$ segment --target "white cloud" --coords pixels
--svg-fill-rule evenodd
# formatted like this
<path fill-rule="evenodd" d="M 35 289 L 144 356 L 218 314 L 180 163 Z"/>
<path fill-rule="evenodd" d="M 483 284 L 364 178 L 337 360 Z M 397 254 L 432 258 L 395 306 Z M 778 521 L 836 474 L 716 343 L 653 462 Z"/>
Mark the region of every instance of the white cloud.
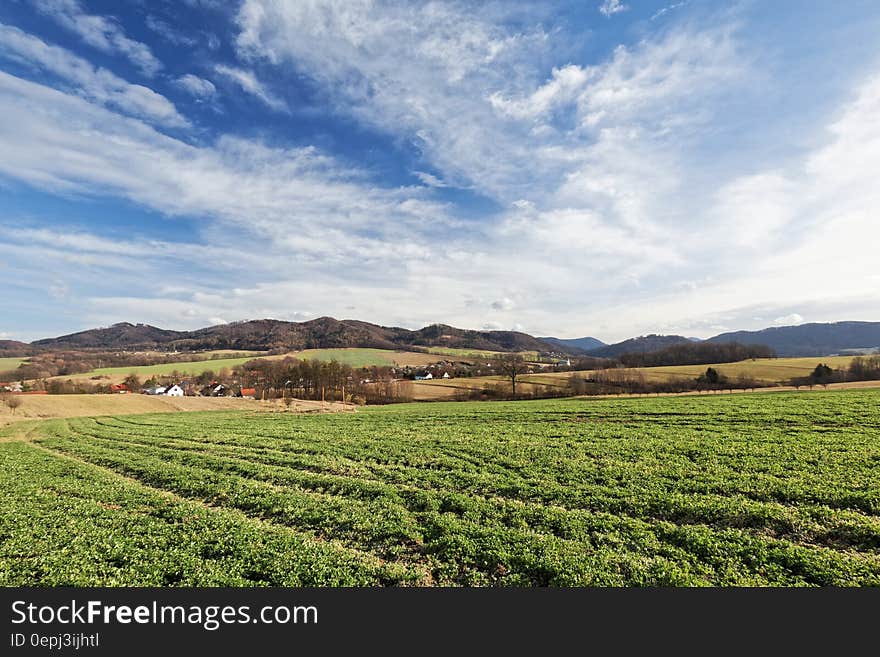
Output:
<path fill-rule="evenodd" d="M 121 54 L 127 58 L 147 76 L 153 76 L 162 68 L 162 64 L 152 53 L 147 45 L 126 36 L 125 31 L 113 18 L 86 13 L 78 0 L 31 0 L 35 7 L 39 12 L 50 17 L 63 27 L 75 33 L 86 43 L 106 53 Z"/>
<path fill-rule="evenodd" d="M 429 187 L 434 187 L 439 188 L 445 187 L 449 186 L 439 178 L 429 173 L 420 171 L 415 171 L 414 173 L 419 180 Z"/>
<path fill-rule="evenodd" d="M 613 15 L 627 10 L 629 6 L 623 4 L 622 0 L 603 0 L 602 4 L 599 6 L 599 10 L 604 16 L 609 17 Z"/>
<path fill-rule="evenodd" d="M 539 28 L 513 32 L 504 27 L 503 5 L 466 10 L 455 4 L 405 5 L 381 2 L 344 2 L 276 3 L 265 0 L 244 0 L 239 15 L 240 32 L 236 43 L 242 56 L 281 66 L 292 66 L 321 85 L 340 110 L 378 128 L 413 141 L 448 185 L 472 188 L 507 205 L 520 198 L 527 187 L 535 196 L 529 200 L 539 205 L 556 204 L 555 193 L 571 174 L 595 178 L 609 175 L 595 169 L 595 140 L 629 141 L 630 160 L 644 164 L 654 157 L 652 139 L 665 140 L 656 150 L 662 160 L 677 149 L 673 136 L 708 122 L 712 93 L 726 93 L 749 63 L 736 48 L 733 29 L 727 22 L 706 30 L 687 29 L 615 50 L 609 59 L 591 66 L 570 64 L 545 71 L 542 64 L 555 53 L 552 35 Z"/>
<path fill-rule="evenodd" d="M 186 253 L 187 245 L 120 243 L 115 250 L 75 231 L 58 246 L 31 235 L 0 251 L 4 262 L 59 261 L 76 282 L 70 287 L 96 323 L 135 318 L 171 326 L 196 326 L 213 318 L 337 315 L 408 326 L 439 321 L 473 328 L 501 319 L 535 334 L 594 335 L 606 340 L 662 330 L 704 336 L 764 318 L 800 314 L 822 322 L 832 310 L 855 318 L 878 319 L 877 279 L 865 274 L 880 238 L 873 210 L 880 205 L 874 173 L 880 169 L 880 81 L 869 77 L 824 125 L 813 125 L 808 152 L 767 164 L 739 157 L 735 166 L 720 162 L 739 154 L 740 141 L 718 147 L 719 113 L 730 98 L 744 104 L 759 78 L 734 27 L 721 20 L 672 28 L 615 50 L 602 60 L 569 62 L 554 50 L 553 35 L 538 28 L 512 30 L 502 15 L 506 5 L 481 6 L 466 12 L 457 4 L 275 3 L 245 0 L 240 16 L 239 54 L 262 72 L 280 66 L 310 76 L 334 110 L 419 147 L 425 159 L 419 185 L 394 188 L 313 148 L 283 148 L 226 136 L 199 148 L 167 137 L 143 124 L 35 84 L 0 75 L 0 174 L 56 193 L 118 195 L 165 214 L 190 217 L 213 250 Z M 438 202 L 437 181 L 492 197 L 501 211 L 458 221 L 453 206 Z M 100 281 L 124 277 L 136 262 L 157 272 L 181 261 L 180 290 L 157 290 L 126 277 L 127 292 L 105 291 Z M 212 262 L 232 263 L 209 276 L 202 275 Z M 250 94 L 267 93 L 253 77 Z"/>
<path fill-rule="evenodd" d="M 750 247 L 776 243 L 790 233 L 791 223 L 797 219 L 797 209 L 798 199 L 794 196 L 801 191 L 780 172 L 769 171 L 735 179 L 718 192 L 716 203 L 712 211 L 714 221 L 719 225 L 728 226 L 728 239 L 730 243 Z"/>
<path fill-rule="evenodd" d="M 793 313 L 791 314 L 779 317 L 773 320 L 773 324 L 776 326 L 783 326 L 794 325 L 804 323 L 804 317 L 797 313 Z"/>
<path fill-rule="evenodd" d="M 216 92 L 216 88 L 214 84 L 208 80 L 204 79 L 192 74 L 186 74 L 177 78 L 176 84 L 196 98 L 203 100 L 208 99 L 214 96 Z"/>
<path fill-rule="evenodd" d="M 516 303 L 510 298 L 505 297 L 492 302 L 491 305 L 492 309 L 498 311 L 508 311 L 512 310 L 516 307 Z"/>
<path fill-rule="evenodd" d="M 216 65 L 214 71 L 218 74 L 232 81 L 240 88 L 247 93 L 257 98 L 261 101 L 268 107 L 276 111 L 285 112 L 290 111 L 285 101 L 267 90 L 263 84 L 258 80 L 252 72 L 224 65 Z"/>
<path fill-rule="evenodd" d="M 495 109 L 506 115 L 520 119 L 534 119 L 544 115 L 559 105 L 573 102 L 580 96 L 589 80 L 594 73 L 577 65 L 570 64 L 561 68 L 554 68 L 550 79 L 526 98 L 521 100 L 507 100 L 498 93 L 490 95 L 490 101 Z"/>
<path fill-rule="evenodd" d="M 167 22 L 152 14 L 148 14 L 145 19 L 145 25 L 152 31 L 160 36 L 173 45 L 192 47 L 198 43 L 197 39 L 190 36 L 175 28 Z"/>
<path fill-rule="evenodd" d="M 689 0 L 685 0 L 680 2 L 674 3 L 661 8 L 652 15 L 650 19 L 651 21 L 655 21 L 670 12 L 681 8 L 689 4 Z"/>
<path fill-rule="evenodd" d="M 330 102 L 370 125 L 413 141 L 426 155 L 443 180 L 451 186 L 467 186 L 476 181 L 479 190 L 495 196 L 525 180 L 536 166 L 522 167 L 532 153 L 518 138 L 529 129 L 499 123 L 487 96 L 530 75 L 525 69 L 522 75 L 510 75 L 527 57 L 541 55 L 547 44 L 547 34 L 537 27 L 523 33 L 510 33 L 484 13 L 495 9 L 465 8 L 452 3 L 398 4 L 360 0 L 349 2 L 270 3 L 262 0 L 245 0 L 237 17 L 241 29 L 237 41 L 240 56 L 292 68 L 318 82 L 330 97 Z"/>
<path fill-rule="evenodd" d="M 144 86 L 129 83 L 105 69 L 93 67 L 89 62 L 60 47 L 48 44 L 40 39 L 17 28 L 0 23 L 0 57 L 5 57 L 48 72 L 59 77 L 68 85 L 73 85 L 79 94 L 89 99 L 105 105 L 113 106 L 129 114 L 147 119 L 158 124 L 174 127 L 182 127 L 189 124 L 167 98 Z"/>

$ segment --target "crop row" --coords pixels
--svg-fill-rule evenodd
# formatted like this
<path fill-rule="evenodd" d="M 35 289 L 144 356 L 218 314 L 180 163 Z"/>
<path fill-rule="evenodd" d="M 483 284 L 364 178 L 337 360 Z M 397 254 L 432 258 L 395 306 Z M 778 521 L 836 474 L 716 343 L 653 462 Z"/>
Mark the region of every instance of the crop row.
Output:
<path fill-rule="evenodd" d="M 0 493 L 0 586 L 44 585 L 61 586 L 242 586 L 377 585 L 415 581 L 419 574 L 383 564 L 374 557 L 315 540 L 303 534 L 255 522 L 236 512 L 205 508 L 199 504 L 170 497 L 91 466 L 60 457 L 23 442 L 0 443 L 0 470 L 4 474 Z"/>
<path fill-rule="evenodd" d="M 880 584 L 880 423 L 876 413 L 865 413 L 880 397 L 874 392 L 743 396 L 731 398 L 408 406 L 378 409 L 347 416 L 265 416 L 228 413 L 82 419 L 46 424 L 42 445 L 218 509 L 240 512 L 274 531 L 292 530 L 317 540 L 337 542 L 356 554 L 369 553 L 421 582 L 479 584 Z"/>

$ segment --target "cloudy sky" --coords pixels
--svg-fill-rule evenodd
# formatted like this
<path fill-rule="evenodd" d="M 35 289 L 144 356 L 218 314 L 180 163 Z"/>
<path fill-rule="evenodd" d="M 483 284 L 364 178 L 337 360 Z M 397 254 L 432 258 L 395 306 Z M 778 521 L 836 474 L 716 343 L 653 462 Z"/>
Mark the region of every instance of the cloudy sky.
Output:
<path fill-rule="evenodd" d="M 5 0 L 0 8 L 0 338 L 27 340 L 130 320 L 179 329 L 261 317 L 301 320 L 327 315 L 416 328 L 436 321 L 471 328 L 502 328 L 563 337 L 595 336 L 608 342 L 653 331 L 704 337 L 728 330 L 813 321 L 880 320 L 880 183 L 880 6 L 873 0 L 832 1 L 582 0 L 563 2 L 391 2 L 363 0 Z"/>

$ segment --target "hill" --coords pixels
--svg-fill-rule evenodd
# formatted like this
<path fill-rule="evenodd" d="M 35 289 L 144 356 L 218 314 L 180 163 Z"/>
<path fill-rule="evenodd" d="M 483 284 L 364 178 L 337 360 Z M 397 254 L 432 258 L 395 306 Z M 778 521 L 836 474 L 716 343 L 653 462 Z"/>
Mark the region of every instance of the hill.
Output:
<path fill-rule="evenodd" d="M 106 328 L 92 329 L 54 338 L 43 339 L 32 342 L 31 346 L 46 349 L 107 349 L 111 350 L 136 348 L 141 349 L 155 348 L 167 344 L 184 334 L 176 331 L 160 329 L 156 327 L 144 324 L 133 324 L 126 322 L 121 322 Z"/>
<path fill-rule="evenodd" d="M 554 337 L 540 337 L 539 339 L 545 342 L 556 345 L 564 349 L 574 349 L 586 352 L 608 346 L 604 342 L 592 337 L 586 337 L 570 339 L 562 339 Z"/>
<path fill-rule="evenodd" d="M 5 357 L 14 357 L 27 355 L 33 348 L 29 345 L 22 342 L 11 340 L 0 340 L 0 356 Z"/>
<path fill-rule="evenodd" d="M 297 351 L 313 349 L 366 348 L 395 350 L 415 348 L 438 347 L 487 351 L 570 351 L 520 332 L 510 331 L 480 331 L 460 329 L 442 324 L 431 325 L 415 331 L 397 327 L 386 327 L 355 320 L 337 320 L 328 316 L 304 322 L 291 322 L 269 319 L 245 321 L 219 325 L 191 331 L 171 331 L 144 324 L 119 323 L 107 328 L 94 329 L 60 337 L 35 341 L 32 345 L 45 350 L 73 349 L 142 350 L 147 349 L 185 351 L 196 351 L 221 349 L 275 351 Z"/>
<path fill-rule="evenodd" d="M 766 345 L 774 349 L 777 355 L 786 357 L 830 355 L 853 349 L 880 347 L 880 322 L 845 321 L 832 323 L 812 323 L 795 326 L 774 327 L 756 331 L 740 331 L 721 334 L 710 338 L 708 342 L 735 342 Z"/>
<path fill-rule="evenodd" d="M 631 354 L 657 352 L 677 344 L 692 344 L 688 338 L 676 335 L 662 335 L 653 334 L 634 338 L 588 351 L 588 355 L 595 357 L 608 358 L 615 358 L 625 354 Z"/>

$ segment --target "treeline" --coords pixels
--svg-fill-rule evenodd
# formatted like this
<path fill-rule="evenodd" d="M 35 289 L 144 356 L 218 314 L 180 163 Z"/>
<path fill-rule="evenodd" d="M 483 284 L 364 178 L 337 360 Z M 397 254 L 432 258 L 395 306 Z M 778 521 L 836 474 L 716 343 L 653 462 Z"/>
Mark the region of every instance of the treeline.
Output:
<path fill-rule="evenodd" d="M 719 392 L 737 390 L 751 390 L 771 384 L 761 382 L 750 375 L 742 374 L 731 378 L 714 368 L 710 367 L 696 378 L 680 377 L 661 379 L 649 379 L 642 370 L 625 368 L 615 368 L 600 370 L 584 374 L 574 373 L 569 377 L 568 387 L 572 395 L 663 394 L 693 392 Z"/>
<path fill-rule="evenodd" d="M 790 384 L 798 388 L 804 386 L 812 388 L 817 385 L 826 386 L 833 383 L 880 380 L 880 355 L 861 357 L 855 357 L 848 367 L 834 369 L 824 363 L 819 363 L 808 376 L 792 378 Z"/>
<path fill-rule="evenodd" d="M 412 401 L 412 384 L 408 381 L 395 380 L 389 367 L 354 368 L 336 361 L 301 360 L 289 357 L 281 360 L 257 359 L 233 370 L 242 387 L 255 389 L 257 399 L 272 399 L 290 397 L 309 400 L 348 401 L 358 404 L 379 404 Z"/>
<path fill-rule="evenodd" d="M 735 362 L 752 359 L 777 357 L 774 350 L 764 345 L 747 345 L 734 342 L 722 343 L 697 342 L 676 344 L 658 351 L 643 353 L 628 353 L 617 357 L 620 364 L 626 367 L 646 367 L 680 365 L 692 365 Z"/>
<path fill-rule="evenodd" d="M 96 369 L 112 367 L 141 367 L 167 363 L 188 362 L 199 359 L 200 353 L 143 353 L 84 352 L 72 351 L 37 354 L 31 357 L 28 363 L 21 365 L 17 369 L 0 373 L 0 380 L 14 380 L 19 381 L 40 379 L 58 376 L 69 376 L 86 373 Z M 204 360 L 213 360 L 217 358 L 236 358 L 245 354 L 231 354 L 213 356 Z"/>

